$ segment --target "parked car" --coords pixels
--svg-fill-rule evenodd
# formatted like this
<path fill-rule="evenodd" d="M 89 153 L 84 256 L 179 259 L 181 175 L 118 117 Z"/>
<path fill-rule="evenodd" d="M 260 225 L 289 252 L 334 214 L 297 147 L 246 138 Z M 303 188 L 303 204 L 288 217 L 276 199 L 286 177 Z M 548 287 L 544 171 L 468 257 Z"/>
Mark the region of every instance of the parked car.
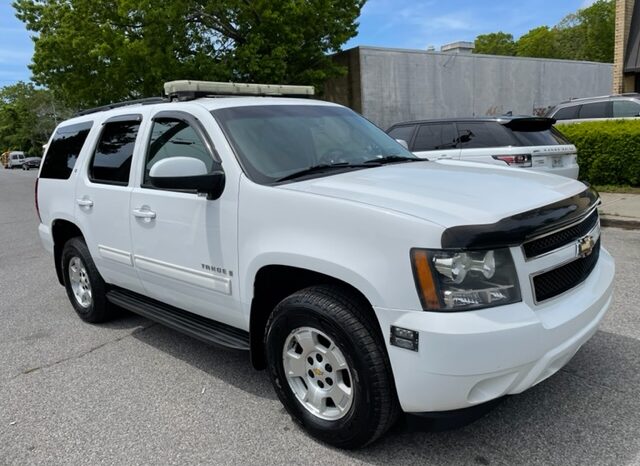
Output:
<path fill-rule="evenodd" d="M 575 99 L 563 102 L 548 111 L 546 116 L 555 119 L 560 123 L 568 123 L 582 121 L 610 119 L 631 118 L 636 118 L 640 116 L 640 94 L 636 93 L 625 94 Z"/>
<path fill-rule="evenodd" d="M 114 316 L 116 305 L 210 343 L 249 351 L 254 368 L 267 368 L 275 391 L 292 418 L 314 436 L 337 447 L 356 448 L 374 441 L 388 430 L 401 412 L 422 415 L 473 407 L 508 394 L 518 394 L 558 372 L 596 331 L 611 302 L 615 262 L 601 244 L 597 193 L 578 181 L 503 166 L 455 161 L 422 161 L 354 111 L 323 101 L 261 96 L 265 94 L 312 94 L 312 88 L 184 81 L 164 85 L 171 101 L 159 99 L 113 105 L 85 112 L 58 125 L 50 140 L 35 188 L 41 243 L 53 255 L 56 274 L 78 316 L 86 322 L 103 322 Z"/>
<path fill-rule="evenodd" d="M 424 120 L 399 123 L 389 128 L 386 132 L 393 138 L 402 141 L 417 156 L 431 160 L 452 159 L 497 164 L 546 172 L 577 179 L 579 172 L 576 147 L 552 126 L 556 122 L 551 118 L 511 116 L 494 117 Z"/>
<path fill-rule="evenodd" d="M 29 170 L 32 168 L 38 168 L 40 167 L 41 159 L 40 157 L 26 157 L 24 161 L 22 167 L 25 170 Z"/>
<path fill-rule="evenodd" d="M 11 151 L 6 158 L 5 168 L 11 169 L 18 168 L 22 168 L 25 163 L 26 158 L 24 152 L 18 151 Z"/>

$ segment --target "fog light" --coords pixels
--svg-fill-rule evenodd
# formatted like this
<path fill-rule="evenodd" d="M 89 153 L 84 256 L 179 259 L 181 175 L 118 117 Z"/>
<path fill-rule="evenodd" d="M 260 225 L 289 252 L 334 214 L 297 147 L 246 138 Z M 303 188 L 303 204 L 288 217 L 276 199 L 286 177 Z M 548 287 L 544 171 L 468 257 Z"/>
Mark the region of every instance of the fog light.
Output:
<path fill-rule="evenodd" d="M 390 344 L 401 348 L 413 351 L 418 351 L 419 338 L 419 332 L 394 326 L 391 326 L 391 331 Z"/>

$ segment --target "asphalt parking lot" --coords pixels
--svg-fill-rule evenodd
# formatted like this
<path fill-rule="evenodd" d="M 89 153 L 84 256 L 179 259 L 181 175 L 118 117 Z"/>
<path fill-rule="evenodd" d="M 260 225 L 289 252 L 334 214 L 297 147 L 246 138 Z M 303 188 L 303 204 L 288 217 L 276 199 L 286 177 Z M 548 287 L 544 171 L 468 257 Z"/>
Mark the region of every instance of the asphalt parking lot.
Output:
<path fill-rule="evenodd" d="M 617 260 L 617 277 L 614 303 L 600 330 L 563 370 L 547 381 L 518 396 L 510 397 L 480 420 L 454 431 L 424 432 L 400 426 L 369 448 L 354 452 L 334 450 L 306 436 L 288 417 L 274 394 L 266 373 L 252 370 L 247 354 L 211 347 L 134 315 L 125 315 L 110 324 L 94 326 L 83 323 L 76 316 L 56 278 L 52 260 L 41 248 L 37 234 L 33 195 L 35 172 L 0 170 L 0 464 L 314 464 L 577 464 L 640 464 L 640 231 L 604 229 L 604 243 Z"/>

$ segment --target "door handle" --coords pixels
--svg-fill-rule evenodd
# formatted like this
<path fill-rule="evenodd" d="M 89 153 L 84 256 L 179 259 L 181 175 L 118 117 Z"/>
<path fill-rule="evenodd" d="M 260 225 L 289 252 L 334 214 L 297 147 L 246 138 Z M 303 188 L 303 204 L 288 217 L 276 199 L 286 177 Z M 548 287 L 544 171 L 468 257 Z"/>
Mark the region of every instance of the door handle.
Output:
<path fill-rule="evenodd" d="M 156 213 L 152 211 L 147 209 L 139 208 L 140 209 L 135 209 L 132 211 L 134 216 L 138 218 L 149 219 L 155 219 L 156 215 Z"/>
<path fill-rule="evenodd" d="M 77 204 L 82 207 L 84 207 L 91 208 L 93 205 L 93 201 L 89 199 L 85 198 L 80 198 L 82 199 L 77 199 Z"/>

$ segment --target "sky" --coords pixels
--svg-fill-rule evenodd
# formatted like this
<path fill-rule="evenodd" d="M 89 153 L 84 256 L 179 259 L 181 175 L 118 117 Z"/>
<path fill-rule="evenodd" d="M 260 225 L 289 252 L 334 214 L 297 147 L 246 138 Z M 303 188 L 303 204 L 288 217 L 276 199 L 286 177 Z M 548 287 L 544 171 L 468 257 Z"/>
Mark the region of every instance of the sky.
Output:
<path fill-rule="evenodd" d="M 368 0 L 359 19 L 359 34 L 345 44 L 344 49 L 359 45 L 365 45 L 397 48 L 424 49 L 433 45 L 438 51 L 441 45 L 461 40 L 473 41 L 478 34 L 501 31 L 512 33 L 516 38 L 535 27 L 543 25 L 555 25 L 566 15 L 590 4 L 595 0 L 399 0 Z M 0 87 L 12 84 L 20 80 L 28 81 L 31 75 L 28 68 L 33 52 L 33 43 L 23 23 L 16 19 L 10 0 L 0 0 Z"/>

